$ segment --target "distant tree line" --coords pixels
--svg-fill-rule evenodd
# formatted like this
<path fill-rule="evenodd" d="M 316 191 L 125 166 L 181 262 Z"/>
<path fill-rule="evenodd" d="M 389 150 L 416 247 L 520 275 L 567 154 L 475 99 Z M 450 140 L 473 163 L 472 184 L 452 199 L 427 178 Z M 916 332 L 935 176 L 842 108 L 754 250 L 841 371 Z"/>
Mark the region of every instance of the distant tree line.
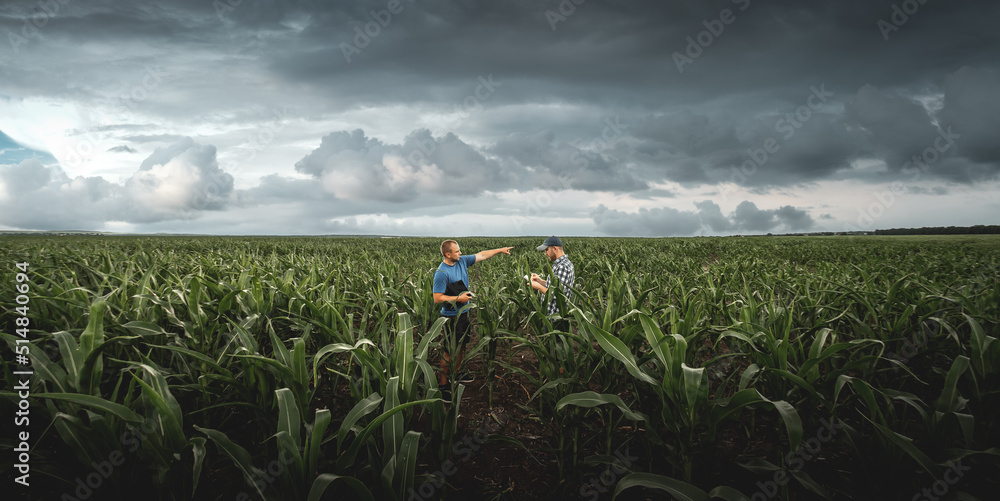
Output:
<path fill-rule="evenodd" d="M 1000 225 L 976 225 L 968 227 L 962 226 L 932 227 L 880 229 L 873 231 L 877 235 L 932 235 L 955 234 L 1000 234 Z"/>

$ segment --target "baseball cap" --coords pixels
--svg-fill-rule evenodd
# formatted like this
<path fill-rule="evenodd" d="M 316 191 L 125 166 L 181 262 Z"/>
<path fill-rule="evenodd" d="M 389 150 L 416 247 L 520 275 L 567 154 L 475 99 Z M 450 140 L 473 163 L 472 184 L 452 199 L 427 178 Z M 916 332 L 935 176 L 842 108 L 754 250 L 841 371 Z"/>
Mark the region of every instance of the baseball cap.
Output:
<path fill-rule="evenodd" d="M 553 236 L 546 238 L 542 245 L 538 246 L 535 250 L 543 251 L 547 248 L 551 246 L 555 246 L 562 247 L 563 245 L 560 238 Z"/>

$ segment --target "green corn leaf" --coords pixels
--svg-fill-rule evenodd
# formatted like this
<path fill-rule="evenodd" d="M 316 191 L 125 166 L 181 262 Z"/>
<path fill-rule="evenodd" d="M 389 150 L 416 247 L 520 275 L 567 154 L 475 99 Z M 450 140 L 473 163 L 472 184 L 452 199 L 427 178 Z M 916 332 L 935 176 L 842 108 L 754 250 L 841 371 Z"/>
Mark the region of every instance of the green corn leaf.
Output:
<path fill-rule="evenodd" d="M 69 332 L 61 331 L 53 334 L 58 345 L 67 377 L 67 382 L 70 387 L 75 390 L 81 390 L 80 385 L 80 376 L 85 357 L 82 353 L 76 340 Z"/>
<path fill-rule="evenodd" d="M 708 492 L 708 496 L 712 499 L 721 499 L 725 501 L 747 501 L 751 498 L 749 498 L 741 492 L 731 487 L 725 486 L 719 486 Z"/>
<path fill-rule="evenodd" d="M 204 434 L 215 443 L 218 448 L 232 460 L 234 465 L 239 469 L 247 483 L 253 486 L 254 489 L 261 498 L 267 499 L 260 487 L 257 479 L 263 478 L 263 472 L 257 468 L 253 466 L 250 454 L 242 447 L 232 442 L 226 434 L 217 430 L 204 428 L 194 425 L 195 429 Z"/>
<path fill-rule="evenodd" d="M 298 456 L 298 450 L 301 444 L 300 435 L 300 416 L 297 403 L 291 390 L 287 388 L 282 388 L 275 391 L 279 411 L 278 420 L 278 432 L 286 432 L 292 441 L 294 453 Z"/>
<path fill-rule="evenodd" d="M 958 392 L 958 383 L 963 373 L 969 369 L 970 365 L 970 359 L 965 356 L 959 356 L 954 359 L 945 379 L 944 387 L 940 396 L 936 403 L 936 411 L 944 413 L 962 411 L 965 408 L 967 400 L 963 399 Z"/>
<path fill-rule="evenodd" d="M 647 473 L 631 473 L 620 480 L 617 485 L 612 499 L 616 499 L 623 491 L 636 487 L 644 487 L 663 491 L 669 494 L 679 501 L 711 501 L 710 496 L 699 488 L 686 482 L 662 475 Z"/>
<path fill-rule="evenodd" d="M 764 397 L 754 388 L 738 391 L 729 399 L 720 399 L 713 402 L 711 413 L 711 421 L 713 426 L 717 426 L 744 407 L 759 403 L 771 404 L 778 412 L 782 419 L 788 436 L 791 449 L 795 450 L 799 447 L 803 434 L 803 428 L 800 417 L 794 407 L 784 401 L 772 401 Z"/>
<path fill-rule="evenodd" d="M 804 379 L 788 371 L 779 369 L 765 369 L 765 372 L 775 373 L 788 380 L 800 387 L 811 395 L 815 399 L 822 402 L 823 398 L 812 385 Z"/>
<path fill-rule="evenodd" d="M 593 324 L 586 323 L 579 313 L 577 313 L 580 325 L 585 327 L 598 342 L 603 349 L 613 357 L 622 362 L 630 374 L 639 379 L 645 382 L 657 386 L 657 382 L 651 377 L 640 370 L 634 357 L 622 341 L 612 335 L 603 329 Z"/>
<path fill-rule="evenodd" d="M 192 497 L 195 495 L 203 466 L 204 460 L 207 454 L 206 443 L 206 438 L 202 437 L 192 437 L 189 442 L 192 447 L 193 462 L 192 475 Z"/>
<path fill-rule="evenodd" d="M 75 393 L 41 393 L 31 395 L 37 398 L 43 398 L 67 402 L 89 408 L 102 410 L 110 413 L 126 421 L 136 423 L 141 422 L 142 418 L 127 407 L 95 396 Z M 1 393 L 4 395 L 16 396 L 16 394 L 10 393 Z"/>
<path fill-rule="evenodd" d="M 183 433 L 183 417 L 178 404 L 170 392 L 164 377 L 159 371 L 145 364 L 138 365 L 148 374 L 151 381 L 147 383 L 137 376 L 133 376 L 141 387 L 143 394 L 149 401 L 153 407 L 155 414 L 155 418 L 158 422 L 165 438 L 172 450 L 177 451 L 187 442 Z"/>
<path fill-rule="evenodd" d="M 158 349 L 163 349 L 175 352 L 204 363 L 212 370 L 227 376 L 232 376 L 232 373 L 227 369 L 218 364 L 214 359 L 200 352 L 193 350 L 184 347 L 164 344 L 151 344 L 150 347 Z"/>
<path fill-rule="evenodd" d="M 437 387 L 437 379 L 435 369 L 426 361 L 422 359 L 413 359 L 418 370 L 420 370 L 424 377 L 424 382 L 428 389 L 435 388 Z"/>
<path fill-rule="evenodd" d="M 705 375 L 705 368 L 689 368 L 685 363 L 681 363 L 684 385 L 684 395 L 688 406 L 689 412 L 693 412 L 708 400 L 709 388 L 708 379 Z"/>
<path fill-rule="evenodd" d="M 356 457 L 361 448 L 372 434 L 386 421 L 406 409 L 418 405 L 430 404 L 440 402 L 440 400 L 434 399 L 427 399 L 410 402 L 399 405 L 383 413 L 365 427 L 353 442 L 349 449 L 339 458 L 337 462 L 338 468 L 345 468 L 354 463 Z"/>
<path fill-rule="evenodd" d="M 314 385 L 319 385 L 319 366 L 323 364 L 325 358 L 331 355 L 350 351 L 354 349 L 351 345 L 344 343 L 333 343 L 322 347 L 313 357 L 313 379 Z"/>
<path fill-rule="evenodd" d="M 806 472 L 800 469 L 793 469 L 783 468 L 761 458 L 754 458 L 745 463 L 739 464 L 744 468 L 759 475 L 766 475 L 781 471 L 795 478 L 801 485 L 810 491 L 825 499 L 830 499 L 830 494 Z"/>
<path fill-rule="evenodd" d="M 253 360 L 257 361 L 276 370 L 280 376 L 282 378 L 288 381 L 295 381 L 295 377 L 290 367 L 274 359 L 259 355 L 230 355 L 234 358 Z"/>
<path fill-rule="evenodd" d="M 745 389 L 753 379 L 753 378 L 761 369 L 755 364 L 750 364 L 743 372 L 741 375 L 740 382 L 738 388 L 739 392 Z"/>
<path fill-rule="evenodd" d="M 301 338 L 295 338 L 293 341 L 293 347 L 290 358 L 290 369 L 294 377 L 294 381 L 298 382 L 304 388 L 309 388 L 309 372 L 306 363 L 306 348 L 305 341 Z M 301 402 L 306 405 L 309 402 Z"/>
<path fill-rule="evenodd" d="M 621 410 L 625 417 L 633 421 L 645 421 L 647 418 L 642 413 L 634 412 L 616 395 L 610 394 L 601 394 L 591 391 L 585 391 L 567 395 L 558 401 L 555 408 L 557 412 L 568 405 L 590 408 L 601 405 L 608 404 L 613 404 Z"/>
<path fill-rule="evenodd" d="M 984 375 L 993 371 L 994 363 L 1000 360 L 994 360 L 999 349 L 997 347 L 999 343 L 996 337 L 988 336 L 981 325 L 971 316 L 963 312 L 963 315 L 966 319 L 970 327 L 972 335 L 972 341 L 971 346 L 973 355 L 971 360 L 974 368 L 980 375 Z"/>
<path fill-rule="evenodd" d="M 662 343 L 664 336 L 660 328 L 650 316 L 644 313 L 640 313 L 639 318 L 647 341 L 662 364 L 669 369 L 672 364 L 669 350 L 664 350 Z"/>
<path fill-rule="evenodd" d="M 384 450 L 383 457 L 387 458 L 393 456 L 397 451 L 403 438 L 404 432 L 404 421 L 401 413 L 395 413 L 383 423 L 383 434 Z M 386 387 L 386 395 L 382 410 L 387 411 L 397 406 L 401 403 L 400 394 L 400 380 L 398 376 L 390 378 Z"/>
<path fill-rule="evenodd" d="M 103 460 L 104 448 L 90 440 L 89 434 L 85 430 L 85 426 L 82 419 L 62 412 L 57 412 L 54 417 L 53 424 L 62 439 L 69 447 L 83 464 L 87 464 Z M 113 446 L 118 444 L 106 444 Z"/>
<path fill-rule="evenodd" d="M 373 393 L 363 400 L 357 403 L 348 413 L 341 425 L 338 432 L 338 452 L 340 451 L 342 442 L 347 435 L 349 431 L 351 431 L 358 420 L 376 410 L 383 397 L 377 393 Z"/>
<path fill-rule="evenodd" d="M 87 355 L 80 372 L 80 390 L 89 394 L 97 395 L 99 392 L 99 387 L 103 374 L 102 363 L 104 351 L 114 348 L 118 343 L 129 342 L 139 338 L 139 336 L 117 336 L 101 344 Z"/>
<path fill-rule="evenodd" d="M 823 347 L 832 330 L 828 328 L 822 328 L 814 335 L 813 342 L 810 348 L 809 355 L 809 359 L 814 359 L 819 357 L 823 350 Z"/>
<path fill-rule="evenodd" d="M 269 320 L 268 323 L 268 331 L 270 339 L 272 343 L 274 358 L 282 365 L 290 368 L 292 364 L 291 357 L 289 350 L 285 347 L 284 342 L 280 339 L 278 337 Z"/>
<path fill-rule="evenodd" d="M 439 317 L 428 330 L 428 331 L 422 338 L 414 354 L 414 358 L 426 360 L 430 343 L 437 339 L 443 331 L 444 327 L 449 320 L 448 318 L 441 316 Z"/>
<path fill-rule="evenodd" d="M 869 419 L 878 431 L 917 462 L 923 469 L 936 478 L 939 478 L 941 468 L 924 453 L 917 448 L 913 443 L 913 439 L 898 433 L 888 428 Z"/>
<path fill-rule="evenodd" d="M 419 453 L 419 441 L 422 433 L 412 430 L 407 432 L 403 439 L 399 449 L 394 458 L 396 466 L 396 482 L 397 488 L 396 492 L 403 493 L 408 493 L 414 486 L 414 482 L 416 465 Z"/>
<path fill-rule="evenodd" d="M 345 484 L 362 500 L 371 501 L 375 500 L 370 490 L 362 482 L 355 478 L 327 473 L 324 473 L 315 478 L 308 494 L 307 501 L 320 501 L 326 491 L 333 483 L 338 482 Z"/>
<path fill-rule="evenodd" d="M 576 379 L 564 378 L 559 378 L 548 382 L 544 384 L 533 394 L 529 397 L 529 402 L 539 395 L 558 386 L 576 383 L 577 381 Z"/>
<path fill-rule="evenodd" d="M 412 325 L 408 313 L 398 313 L 398 324 L 395 351 L 395 355 L 396 373 L 399 378 L 399 388 L 404 396 L 410 395 L 413 382 L 414 373 L 413 358 L 413 338 Z"/>
<path fill-rule="evenodd" d="M 259 316 L 254 313 L 239 323 L 229 320 L 234 329 L 236 336 L 244 350 L 251 354 L 256 354 L 260 351 L 255 338 L 250 332 L 250 328 L 257 323 Z"/>
<path fill-rule="evenodd" d="M 275 437 L 279 453 L 279 457 L 292 458 L 287 470 L 283 474 L 294 482 L 298 482 L 302 475 L 304 465 L 302 456 L 299 447 L 289 433 L 284 430 L 276 432 Z"/>
<path fill-rule="evenodd" d="M 80 336 L 80 346 L 81 354 L 85 357 L 94 349 L 104 342 L 103 318 L 106 307 L 106 303 L 104 299 L 98 299 L 90 306 L 90 315 L 86 329 Z"/>
<path fill-rule="evenodd" d="M 308 462 L 307 467 L 307 478 L 311 478 L 316 476 L 321 450 L 321 445 L 325 432 L 332 420 L 332 416 L 329 409 L 317 409 L 315 413 L 315 417 L 312 429 L 309 435 L 309 440 L 307 444 L 305 453 Z"/>
<path fill-rule="evenodd" d="M 156 324 L 150 322 L 138 321 L 131 321 L 121 326 L 124 327 L 134 334 L 145 337 L 150 337 L 167 334 L 167 333 L 163 328 Z"/>

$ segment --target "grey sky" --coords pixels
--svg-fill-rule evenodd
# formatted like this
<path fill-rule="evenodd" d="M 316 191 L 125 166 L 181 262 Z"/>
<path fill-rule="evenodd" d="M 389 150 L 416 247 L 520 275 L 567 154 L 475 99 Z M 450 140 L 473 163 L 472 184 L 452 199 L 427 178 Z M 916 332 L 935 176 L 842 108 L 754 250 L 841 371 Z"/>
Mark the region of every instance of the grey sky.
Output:
<path fill-rule="evenodd" d="M 0 229 L 87 229 L 113 231 L 258 234 L 364 233 L 437 236 L 538 234 L 667 236 L 865 229 L 910 226 L 996 224 L 1000 206 L 1000 36 L 994 25 L 1000 5 L 990 1 L 899 0 L 803 1 L 722 0 L 702 1 L 375 1 L 365 2 L 190 0 L 156 2 L 53 0 L 0 4 L 0 147 Z"/>

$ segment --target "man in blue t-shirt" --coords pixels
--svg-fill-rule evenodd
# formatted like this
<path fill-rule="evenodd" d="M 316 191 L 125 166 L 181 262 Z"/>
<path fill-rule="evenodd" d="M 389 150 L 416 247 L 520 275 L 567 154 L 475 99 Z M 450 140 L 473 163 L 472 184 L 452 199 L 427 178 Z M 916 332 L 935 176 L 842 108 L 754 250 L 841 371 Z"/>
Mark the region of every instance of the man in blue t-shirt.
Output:
<path fill-rule="evenodd" d="M 470 325 L 468 310 L 459 314 L 460 309 L 470 300 L 468 267 L 501 253 L 509 255 L 511 247 L 507 247 L 484 251 L 471 255 L 463 255 L 457 242 L 453 240 L 445 240 L 441 246 L 442 262 L 434 274 L 432 293 L 435 304 L 445 303 L 440 310 L 441 315 L 449 318 L 446 327 L 446 336 L 456 336 L 460 347 L 456 357 L 455 370 L 457 375 L 461 375 L 460 370 L 465 345 L 469 341 Z M 447 398 L 451 395 L 447 391 L 448 364 L 451 360 L 447 340 L 441 362 L 441 372 L 439 376 L 439 386 Z M 468 382 L 472 380 L 458 377 L 459 382 Z M 448 302 L 455 301 L 455 307 Z"/>

